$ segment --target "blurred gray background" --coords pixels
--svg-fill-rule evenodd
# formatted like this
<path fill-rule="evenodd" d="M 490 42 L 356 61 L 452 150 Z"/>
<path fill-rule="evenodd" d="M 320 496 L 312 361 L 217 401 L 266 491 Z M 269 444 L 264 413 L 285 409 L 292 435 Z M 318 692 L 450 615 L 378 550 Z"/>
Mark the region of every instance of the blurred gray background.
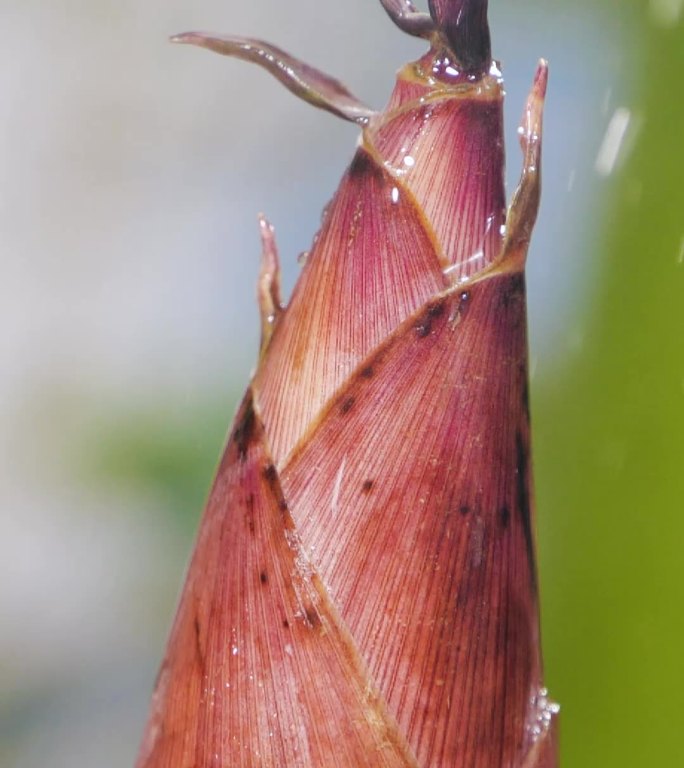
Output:
<path fill-rule="evenodd" d="M 389 95 L 396 69 L 422 52 L 423 44 L 396 31 L 375 0 L 252 0 L 248 4 L 225 0 L 121 2 L 0 2 L 3 37 L 0 49 L 0 421 L 0 623 L 0 765 L 20 768 L 131 765 L 195 527 L 235 402 L 257 357 L 258 319 L 254 298 L 259 254 L 257 213 L 263 210 L 275 226 L 288 291 L 298 273 L 297 255 L 308 248 L 323 208 L 353 152 L 357 128 L 299 102 L 259 69 L 195 49 L 169 45 L 168 35 L 194 28 L 266 38 L 344 80 L 364 101 L 381 108 Z M 600 261 L 593 247 L 621 166 L 627 161 L 643 120 L 633 78 L 642 66 L 639 30 L 643 24 L 664 28 L 681 24 L 682 2 L 602 3 L 491 0 L 494 54 L 502 61 L 507 87 L 508 188 L 511 192 L 521 165 L 515 130 L 538 57 L 549 58 L 551 72 L 545 124 L 543 205 L 528 264 L 533 387 L 563 374 L 587 341 Z"/>

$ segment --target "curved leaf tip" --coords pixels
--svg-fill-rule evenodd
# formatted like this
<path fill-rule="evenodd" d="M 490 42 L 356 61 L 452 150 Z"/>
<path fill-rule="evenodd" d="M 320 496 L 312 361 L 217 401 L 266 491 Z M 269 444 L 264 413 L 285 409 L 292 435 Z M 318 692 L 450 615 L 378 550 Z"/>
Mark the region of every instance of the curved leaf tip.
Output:
<path fill-rule="evenodd" d="M 337 79 L 307 64 L 274 45 L 261 40 L 237 36 L 227 36 L 191 31 L 171 36 L 170 41 L 174 43 L 195 45 L 217 53 L 255 63 L 265 69 L 295 95 L 313 105 L 330 112 L 346 120 L 362 125 L 367 124 L 375 112 L 358 99 Z"/>

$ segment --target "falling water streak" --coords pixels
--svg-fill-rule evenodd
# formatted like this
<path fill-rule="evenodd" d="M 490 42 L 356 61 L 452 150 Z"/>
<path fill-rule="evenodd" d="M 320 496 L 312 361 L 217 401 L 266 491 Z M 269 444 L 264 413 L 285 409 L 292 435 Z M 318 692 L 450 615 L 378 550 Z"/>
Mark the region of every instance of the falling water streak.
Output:
<path fill-rule="evenodd" d="M 618 107 L 614 112 L 609 122 L 595 162 L 595 169 L 602 176 L 607 177 L 613 172 L 632 118 L 631 111 L 623 107 Z"/>
<path fill-rule="evenodd" d="M 684 0 L 650 0 L 649 7 L 650 15 L 653 21 L 663 27 L 671 27 L 676 25 L 680 20 L 684 6 Z"/>

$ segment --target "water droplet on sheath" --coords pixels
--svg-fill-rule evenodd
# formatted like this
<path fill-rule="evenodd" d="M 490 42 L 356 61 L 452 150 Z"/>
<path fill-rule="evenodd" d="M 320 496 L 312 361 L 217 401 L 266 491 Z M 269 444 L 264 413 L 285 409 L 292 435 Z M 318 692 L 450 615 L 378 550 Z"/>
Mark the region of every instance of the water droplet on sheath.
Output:
<path fill-rule="evenodd" d="M 554 716 L 558 714 L 560 710 L 560 705 L 548 698 L 548 690 L 545 688 L 540 688 L 535 696 L 532 697 L 533 715 L 529 727 L 533 740 L 536 741 L 548 731 Z"/>
<path fill-rule="evenodd" d="M 322 210 L 320 220 L 322 226 L 328 217 L 330 212 L 330 209 L 332 205 L 332 200 L 325 204 Z"/>

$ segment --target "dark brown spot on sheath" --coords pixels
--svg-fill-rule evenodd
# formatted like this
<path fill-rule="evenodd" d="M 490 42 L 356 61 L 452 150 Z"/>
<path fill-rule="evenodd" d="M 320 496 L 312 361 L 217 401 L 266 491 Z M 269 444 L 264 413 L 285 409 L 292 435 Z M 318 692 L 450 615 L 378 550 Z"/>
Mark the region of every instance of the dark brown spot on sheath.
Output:
<path fill-rule="evenodd" d="M 375 181 L 382 183 L 385 179 L 382 170 L 371 157 L 365 149 L 359 147 L 350 165 L 348 172 L 349 179 L 359 184 L 365 184 L 370 181 L 369 177 L 375 177 Z"/>
<path fill-rule="evenodd" d="M 255 529 L 254 518 L 254 494 L 250 493 L 245 499 L 246 505 L 246 509 L 244 513 L 244 521 L 247 526 L 250 533 L 254 534 Z"/>
<path fill-rule="evenodd" d="M 277 469 L 273 463 L 267 463 L 263 469 L 263 476 L 268 483 L 271 491 L 277 504 L 279 509 L 287 520 L 289 508 L 286 500 L 283 495 L 279 480 L 279 477 Z"/>
<path fill-rule="evenodd" d="M 277 481 L 277 471 L 275 466 L 271 462 L 264 467 L 263 471 L 263 475 L 271 487 L 273 487 Z"/>
<path fill-rule="evenodd" d="M 499 521 L 503 529 L 506 529 L 508 527 L 510 519 L 510 511 L 507 505 L 503 505 L 499 511 Z"/>
<path fill-rule="evenodd" d="M 256 419 L 251 398 L 246 402 L 240 418 L 235 427 L 233 433 L 233 438 L 238 454 L 240 461 L 244 462 L 247 457 L 248 450 L 255 437 Z"/>
<path fill-rule="evenodd" d="M 361 369 L 360 374 L 361 378 L 369 379 L 373 377 L 375 372 L 372 366 L 368 365 Z"/>
<path fill-rule="evenodd" d="M 199 619 L 195 615 L 193 624 L 195 644 L 195 651 L 198 662 L 202 671 L 204 672 L 206 664 L 201 642 L 201 633 Z"/>
<path fill-rule="evenodd" d="M 340 413 L 343 415 L 348 413 L 355 404 L 355 398 L 352 396 L 348 396 L 343 399 L 340 408 Z"/>
<path fill-rule="evenodd" d="M 264 585 L 268 583 L 268 575 L 266 570 L 262 570 L 259 575 L 260 581 L 262 585 Z"/>
<path fill-rule="evenodd" d="M 419 338 L 426 338 L 431 332 L 434 319 L 440 316 L 444 313 L 444 301 L 431 305 L 421 316 L 416 322 L 414 326 L 416 332 Z"/>
<path fill-rule="evenodd" d="M 468 505 L 464 504 L 460 506 L 459 511 L 462 516 L 466 516 L 470 512 L 470 508 Z"/>
<path fill-rule="evenodd" d="M 366 494 L 369 493 L 373 486 L 373 480 L 369 479 L 366 479 L 362 485 L 362 492 Z"/>
<path fill-rule="evenodd" d="M 307 624 L 312 628 L 317 628 L 321 626 L 321 621 L 318 613 L 315 608 L 312 604 L 306 604 L 304 607 L 306 620 Z"/>
<path fill-rule="evenodd" d="M 524 294 L 525 285 L 523 274 L 517 274 L 510 277 L 508 284 L 503 292 L 501 299 L 503 306 L 507 308 L 514 303 L 521 300 Z"/>

